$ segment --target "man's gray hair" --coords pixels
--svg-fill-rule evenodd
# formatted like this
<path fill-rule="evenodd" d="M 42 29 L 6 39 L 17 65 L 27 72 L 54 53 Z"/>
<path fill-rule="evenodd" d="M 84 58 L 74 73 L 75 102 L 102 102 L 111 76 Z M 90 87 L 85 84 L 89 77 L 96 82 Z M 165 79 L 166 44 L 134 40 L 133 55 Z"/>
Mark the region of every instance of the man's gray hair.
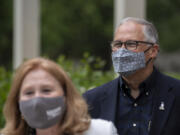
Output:
<path fill-rule="evenodd" d="M 135 23 L 144 25 L 143 34 L 144 32 L 145 39 L 146 41 L 154 43 L 158 43 L 159 41 L 158 35 L 157 31 L 155 27 L 152 23 L 140 18 L 128 17 L 120 21 L 120 23 L 118 27 L 126 22 L 131 21 L 131 22 L 135 22 Z"/>

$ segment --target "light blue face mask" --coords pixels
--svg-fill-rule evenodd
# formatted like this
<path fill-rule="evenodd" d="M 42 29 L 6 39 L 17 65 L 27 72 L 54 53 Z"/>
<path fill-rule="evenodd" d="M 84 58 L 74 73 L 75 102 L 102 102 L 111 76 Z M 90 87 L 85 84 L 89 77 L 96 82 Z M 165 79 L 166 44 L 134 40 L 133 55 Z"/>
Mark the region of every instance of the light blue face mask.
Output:
<path fill-rule="evenodd" d="M 119 73 L 123 76 L 127 76 L 132 74 L 139 69 L 146 67 L 145 54 L 145 53 L 146 52 L 151 48 L 148 48 L 145 52 L 134 52 L 128 50 L 124 48 L 119 48 L 121 49 L 116 50 L 118 51 L 112 52 L 112 59 L 113 65 L 115 72 Z M 149 62 L 151 59 L 148 61 Z"/>

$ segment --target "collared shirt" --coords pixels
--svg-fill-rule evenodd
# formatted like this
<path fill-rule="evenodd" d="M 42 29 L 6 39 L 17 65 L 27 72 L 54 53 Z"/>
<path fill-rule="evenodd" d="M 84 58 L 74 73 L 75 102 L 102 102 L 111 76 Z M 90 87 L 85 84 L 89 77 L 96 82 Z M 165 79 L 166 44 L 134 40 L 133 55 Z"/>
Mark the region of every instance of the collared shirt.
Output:
<path fill-rule="evenodd" d="M 153 97 L 155 89 L 155 82 L 153 81 L 155 77 L 155 71 L 153 71 L 153 73 L 143 82 L 139 85 L 140 94 L 136 99 L 131 96 L 130 94 L 130 90 L 123 79 L 122 78 L 120 78 L 122 83 L 121 84 L 119 88 L 118 101 L 117 105 L 118 109 L 117 110 L 116 121 L 116 125 L 119 135 L 149 135 L 149 131 L 150 129 L 152 116 L 153 104 Z"/>

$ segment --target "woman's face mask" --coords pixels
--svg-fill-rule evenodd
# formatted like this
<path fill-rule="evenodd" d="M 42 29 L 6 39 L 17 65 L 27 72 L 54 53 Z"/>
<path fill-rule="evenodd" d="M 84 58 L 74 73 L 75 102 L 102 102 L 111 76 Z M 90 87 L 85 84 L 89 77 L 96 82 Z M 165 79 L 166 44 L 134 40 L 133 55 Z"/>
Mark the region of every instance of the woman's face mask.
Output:
<path fill-rule="evenodd" d="M 19 105 L 21 113 L 25 120 L 28 124 L 30 127 L 40 129 L 45 129 L 50 127 L 56 124 L 60 121 L 63 116 L 66 107 L 65 103 L 65 99 L 64 96 L 59 96 L 57 97 L 50 98 L 44 97 L 38 97 L 23 101 L 19 101 Z"/>

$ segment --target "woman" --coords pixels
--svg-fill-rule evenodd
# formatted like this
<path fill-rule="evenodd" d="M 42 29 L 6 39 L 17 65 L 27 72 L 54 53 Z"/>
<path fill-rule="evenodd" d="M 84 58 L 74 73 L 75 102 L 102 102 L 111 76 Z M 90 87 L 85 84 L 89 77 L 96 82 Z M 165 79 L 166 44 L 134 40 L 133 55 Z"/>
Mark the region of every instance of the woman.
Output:
<path fill-rule="evenodd" d="M 4 135 L 117 135 L 116 130 L 111 122 L 109 122 L 102 120 L 91 120 L 89 115 L 86 103 L 75 89 L 71 81 L 67 75 L 64 70 L 55 63 L 49 60 L 42 58 L 35 58 L 28 61 L 21 65 L 15 74 L 10 92 L 7 99 L 6 103 L 4 107 L 4 114 L 6 122 L 5 126 L 1 132 Z"/>

